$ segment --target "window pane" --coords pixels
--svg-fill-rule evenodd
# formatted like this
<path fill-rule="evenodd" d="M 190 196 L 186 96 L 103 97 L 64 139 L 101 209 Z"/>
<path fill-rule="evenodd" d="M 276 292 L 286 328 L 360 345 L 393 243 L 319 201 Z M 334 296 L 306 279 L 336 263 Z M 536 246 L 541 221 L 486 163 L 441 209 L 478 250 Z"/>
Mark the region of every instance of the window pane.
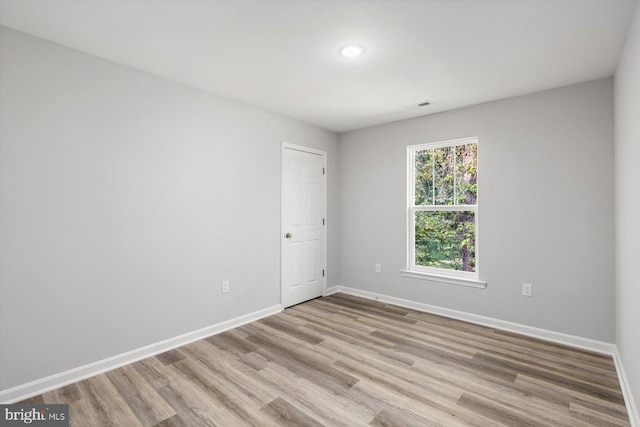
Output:
<path fill-rule="evenodd" d="M 415 152 L 415 205 L 433 205 L 433 166 L 432 157 L 429 150 L 424 150 Z"/>
<path fill-rule="evenodd" d="M 417 211 L 415 215 L 415 264 L 422 266 L 447 269 L 460 271 L 475 272 L 475 212 L 471 211 Z"/>
<path fill-rule="evenodd" d="M 454 205 L 454 176 L 453 172 L 454 154 L 454 147 L 444 147 L 431 150 L 430 153 L 433 157 L 435 173 L 435 205 Z"/>
<path fill-rule="evenodd" d="M 456 204 L 461 205 L 473 205 L 477 204 L 477 144 L 466 144 L 464 145 L 459 145 L 455 147 L 456 155 Z"/>

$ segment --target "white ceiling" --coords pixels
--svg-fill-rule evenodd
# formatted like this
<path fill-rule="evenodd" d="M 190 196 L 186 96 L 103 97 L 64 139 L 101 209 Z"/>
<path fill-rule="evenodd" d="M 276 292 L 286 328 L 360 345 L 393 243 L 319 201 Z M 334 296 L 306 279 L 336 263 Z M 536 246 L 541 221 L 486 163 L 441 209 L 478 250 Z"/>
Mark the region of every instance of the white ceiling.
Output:
<path fill-rule="evenodd" d="M 295 118 L 337 132 L 345 131 L 609 76 L 614 73 L 636 2 L 632 0 L 366 1 L 155 1 L 1 0 L 0 5 L 1 24 L 31 34 L 179 82 Z M 366 46 L 366 55 L 351 61 L 338 56 L 338 49 L 349 42 Z M 434 105 L 418 108 L 405 107 L 428 99 Z"/>

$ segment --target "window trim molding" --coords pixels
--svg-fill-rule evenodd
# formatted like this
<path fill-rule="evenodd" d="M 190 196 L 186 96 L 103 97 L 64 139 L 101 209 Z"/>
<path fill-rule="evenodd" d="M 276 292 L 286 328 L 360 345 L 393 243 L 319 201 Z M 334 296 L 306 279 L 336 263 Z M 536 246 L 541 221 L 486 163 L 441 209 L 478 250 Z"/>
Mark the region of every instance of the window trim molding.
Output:
<path fill-rule="evenodd" d="M 486 282 L 480 280 L 480 252 L 478 219 L 479 205 L 459 205 L 415 206 L 415 176 L 414 165 L 415 155 L 417 151 L 475 143 L 479 147 L 479 138 L 475 136 L 458 139 L 419 144 L 407 146 L 407 191 L 406 204 L 407 222 L 406 269 L 401 271 L 402 276 L 419 279 L 481 288 L 486 288 Z M 415 212 L 420 211 L 473 211 L 475 220 L 475 272 L 468 272 L 442 269 L 433 267 L 419 266 L 415 264 Z M 475 183 L 479 183 L 478 176 Z M 478 196 L 480 187 L 478 184 Z"/>
<path fill-rule="evenodd" d="M 450 276 L 410 270 L 401 270 L 402 277 L 417 279 L 429 281 L 464 286 L 483 289 L 487 287 L 487 282 L 485 281 Z"/>

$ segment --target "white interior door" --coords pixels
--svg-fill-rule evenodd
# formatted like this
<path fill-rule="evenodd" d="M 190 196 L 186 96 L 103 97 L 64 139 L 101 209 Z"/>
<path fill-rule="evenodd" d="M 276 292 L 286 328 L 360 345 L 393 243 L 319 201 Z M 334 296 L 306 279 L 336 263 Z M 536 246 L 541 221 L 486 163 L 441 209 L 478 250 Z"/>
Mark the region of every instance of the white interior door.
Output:
<path fill-rule="evenodd" d="M 282 157 L 281 264 L 281 289 L 282 303 L 285 308 L 323 295 L 325 284 L 326 228 L 326 152 L 283 143 Z"/>

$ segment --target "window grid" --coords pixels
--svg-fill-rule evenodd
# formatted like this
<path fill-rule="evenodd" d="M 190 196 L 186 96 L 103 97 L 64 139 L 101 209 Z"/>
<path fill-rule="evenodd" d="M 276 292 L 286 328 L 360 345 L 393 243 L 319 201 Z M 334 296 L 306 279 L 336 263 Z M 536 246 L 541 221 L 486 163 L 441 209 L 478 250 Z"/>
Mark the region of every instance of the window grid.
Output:
<path fill-rule="evenodd" d="M 419 272 L 467 279 L 478 280 L 479 276 L 478 204 L 477 184 L 478 179 L 476 174 L 475 179 L 476 191 L 475 198 L 475 204 L 460 204 L 458 198 L 458 183 L 459 179 L 457 170 L 458 154 L 456 148 L 461 145 L 476 144 L 475 168 L 477 172 L 477 150 L 478 142 L 477 138 L 465 138 L 467 139 L 430 144 L 426 144 L 409 147 L 409 188 L 408 224 L 409 234 L 408 270 Z M 474 263 L 474 271 L 465 271 L 416 265 L 416 238 L 415 234 L 416 220 L 416 213 L 423 211 L 444 212 L 448 211 L 473 212 L 475 250 Z M 437 148 L 451 147 L 452 152 L 453 197 L 452 204 L 444 205 L 436 205 L 436 161 L 433 153 Z M 428 151 L 427 164 L 430 159 L 432 172 L 431 177 L 431 205 L 426 204 L 416 205 L 416 177 L 417 173 L 416 154 L 422 151 Z M 425 198 L 423 203 L 429 201 Z"/>

